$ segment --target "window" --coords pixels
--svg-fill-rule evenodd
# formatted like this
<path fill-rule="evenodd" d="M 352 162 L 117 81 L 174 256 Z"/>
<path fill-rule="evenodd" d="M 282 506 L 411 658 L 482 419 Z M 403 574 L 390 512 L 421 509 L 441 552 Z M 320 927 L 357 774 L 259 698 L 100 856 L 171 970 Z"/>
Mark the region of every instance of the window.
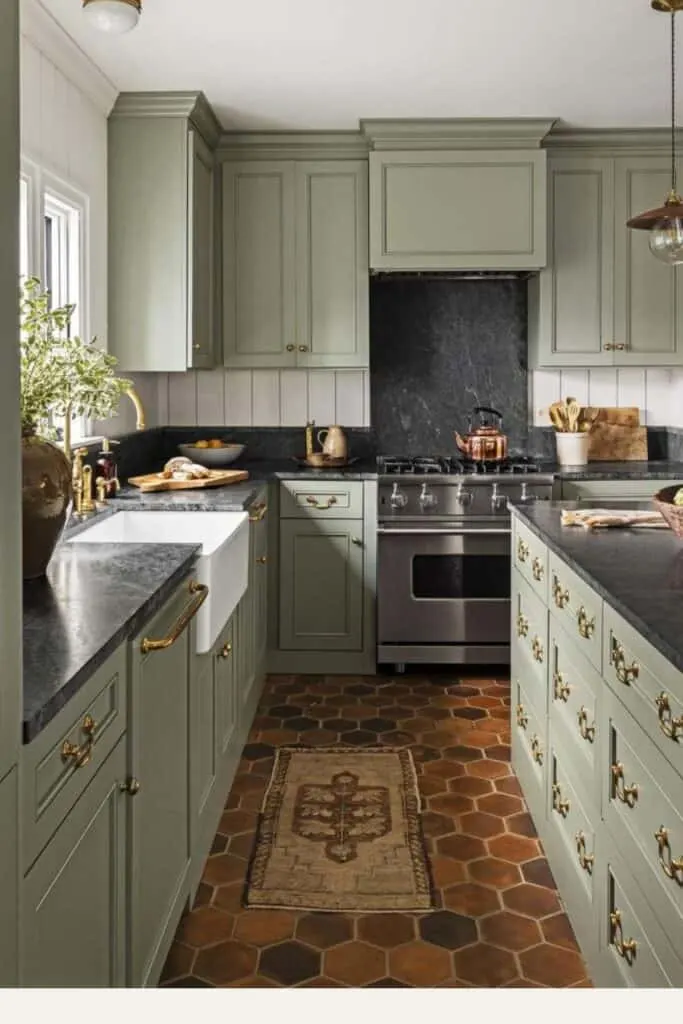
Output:
<path fill-rule="evenodd" d="M 42 278 L 44 287 L 51 295 L 51 308 L 72 304 L 76 306 L 70 326 L 70 333 L 78 336 L 80 332 L 81 284 L 81 217 L 80 210 L 49 192 L 44 193 L 44 237 L 43 241 L 44 269 Z"/>
<path fill-rule="evenodd" d="M 28 179 L 22 176 L 20 179 L 20 208 L 19 241 L 20 248 L 19 255 L 19 273 L 22 278 L 28 277 L 30 272 L 29 251 L 29 184 Z"/>

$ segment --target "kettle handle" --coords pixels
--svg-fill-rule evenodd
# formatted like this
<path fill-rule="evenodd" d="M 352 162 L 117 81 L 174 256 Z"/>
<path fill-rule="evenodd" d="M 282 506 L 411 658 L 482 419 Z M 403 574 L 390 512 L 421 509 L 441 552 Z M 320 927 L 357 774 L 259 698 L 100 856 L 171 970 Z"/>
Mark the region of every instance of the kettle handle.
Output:
<path fill-rule="evenodd" d="M 483 413 L 487 413 L 499 419 L 501 425 L 502 425 L 503 417 L 501 413 L 497 410 L 491 407 L 481 406 L 476 406 L 473 410 L 473 414 Z"/>

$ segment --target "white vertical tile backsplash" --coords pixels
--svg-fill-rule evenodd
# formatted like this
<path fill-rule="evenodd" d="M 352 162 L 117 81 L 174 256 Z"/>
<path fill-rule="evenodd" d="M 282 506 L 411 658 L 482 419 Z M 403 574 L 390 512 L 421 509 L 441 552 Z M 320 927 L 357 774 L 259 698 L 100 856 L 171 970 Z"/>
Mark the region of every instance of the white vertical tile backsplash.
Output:
<path fill-rule="evenodd" d="M 561 375 L 561 397 L 572 396 L 582 405 L 588 405 L 589 383 L 589 371 L 585 368 L 562 368 Z"/>
<path fill-rule="evenodd" d="M 206 370 L 199 370 L 197 374 L 197 419 L 207 425 L 222 425 L 224 417 L 225 397 L 225 383 L 224 374 Z"/>
<path fill-rule="evenodd" d="M 309 372 L 308 385 L 308 419 L 314 420 L 318 425 L 336 423 L 336 401 L 335 372 L 330 370 L 324 370 L 315 372 Z"/>
<path fill-rule="evenodd" d="M 671 421 L 671 395 L 674 376 L 678 377 L 681 373 L 668 368 L 651 368 L 646 371 L 646 389 L 645 422 L 650 425 L 669 425 Z"/>
<path fill-rule="evenodd" d="M 308 401 L 308 370 L 281 370 L 280 375 L 280 425 L 284 427 L 300 426 L 307 419 Z M 304 410 L 306 415 L 302 416 Z"/>
<path fill-rule="evenodd" d="M 643 411 L 646 406 L 645 370 L 641 368 L 619 368 L 617 372 L 617 407 L 635 407 Z"/>
<path fill-rule="evenodd" d="M 588 384 L 588 404 L 594 407 L 606 406 L 613 407 L 617 405 L 617 370 L 610 367 L 606 368 L 601 367 L 591 369 Z"/>
<path fill-rule="evenodd" d="M 234 370 L 227 372 L 220 370 L 212 371 L 224 376 L 225 397 L 224 414 L 223 422 L 230 425 L 241 426 L 252 424 L 252 370 Z"/>
<path fill-rule="evenodd" d="M 197 397 L 196 374 L 192 373 L 171 373 L 169 377 L 169 417 L 171 423 L 186 426 L 195 425 L 197 421 Z"/>
<path fill-rule="evenodd" d="M 538 426 L 549 426 L 548 407 L 552 401 L 572 395 L 579 401 L 597 405 L 622 407 L 627 406 L 639 407 L 641 414 L 641 423 L 653 426 L 683 426 L 683 368 L 624 368 L 596 367 L 587 369 L 535 370 L 530 373 L 530 403 L 532 422 Z"/>
<path fill-rule="evenodd" d="M 530 417 L 535 425 L 542 426 L 549 425 L 548 408 L 554 401 L 559 401 L 562 393 L 561 378 L 561 371 L 555 370 L 536 370 L 530 376 L 530 408 L 534 414 Z"/>
<path fill-rule="evenodd" d="M 280 426 L 280 394 L 279 371 L 274 369 L 272 370 L 261 370 L 257 372 L 252 371 L 252 418 L 255 424 L 262 426 Z"/>
<path fill-rule="evenodd" d="M 365 426 L 364 413 L 364 392 L 363 371 L 336 372 L 336 403 L 335 422 L 351 427 Z"/>

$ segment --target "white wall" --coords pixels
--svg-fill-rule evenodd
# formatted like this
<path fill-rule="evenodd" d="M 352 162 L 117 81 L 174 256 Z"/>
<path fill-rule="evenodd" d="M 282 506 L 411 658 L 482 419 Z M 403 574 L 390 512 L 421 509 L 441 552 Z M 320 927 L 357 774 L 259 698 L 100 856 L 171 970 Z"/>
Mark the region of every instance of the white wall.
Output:
<path fill-rule="evenodd" d="M 547 411 L 550 403 L 572 395 L 582 404 L 594 406 L 635 406 L 641 410 L 641 423 L 646 425 L 683 427 L 683 369 L 658 367 L 649 369 L 631 368 L 579 368 L 536 370 L 530 374 L 530 418 L 536 426 L 550 426 Z"/>

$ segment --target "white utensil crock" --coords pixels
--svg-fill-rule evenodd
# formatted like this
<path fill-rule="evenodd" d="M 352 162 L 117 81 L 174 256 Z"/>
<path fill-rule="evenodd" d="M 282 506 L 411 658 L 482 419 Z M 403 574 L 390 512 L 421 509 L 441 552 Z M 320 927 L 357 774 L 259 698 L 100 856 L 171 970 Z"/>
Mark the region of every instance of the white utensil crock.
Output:
<path fill-rule="evenodd" d="M 557 452 L 558 463 L 562 466 L 581 466 L 586 464 L 588 460 L 589 432 L 556 432 Z"/>

